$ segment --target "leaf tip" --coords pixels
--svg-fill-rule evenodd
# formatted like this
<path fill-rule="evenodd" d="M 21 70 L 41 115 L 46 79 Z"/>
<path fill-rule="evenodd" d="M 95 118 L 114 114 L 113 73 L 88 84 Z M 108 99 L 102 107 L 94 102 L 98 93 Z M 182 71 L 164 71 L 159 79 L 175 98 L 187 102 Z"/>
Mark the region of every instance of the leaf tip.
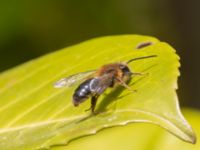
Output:
<path fill-rule="evenodd" d="M 193 133 L 191 137 L 189 142 L 193 144 L 196 144 L 197 140 L 195 133 Z"/>

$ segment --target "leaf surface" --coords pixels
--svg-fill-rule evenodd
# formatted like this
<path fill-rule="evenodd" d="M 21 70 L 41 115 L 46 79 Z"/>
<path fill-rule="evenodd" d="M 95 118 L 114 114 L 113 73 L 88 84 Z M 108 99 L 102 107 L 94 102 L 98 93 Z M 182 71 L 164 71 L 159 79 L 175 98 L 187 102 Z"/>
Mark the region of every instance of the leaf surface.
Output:
<path fill-rule="evenodd" d="M 168 149 L 177 150 L 199 150 L 200 148 L 200 144 L 197 139 L 197 143 L 195 145 L 193 144 L 187 143 L 181 140 L 162 129 L 152 124 L 143 123 L 140 123 L 136 124 L 129 124 L 125 126 L 121 127 L 116 127 L 105 129 L 94 136 L 87 136 L 71 142 L 66 146 L 58 146 L 51 149 L 54 150 L 87 150 L 89 149 L 102 150 L 102 148 L 105 150 L 123 150 L 121 149 L 130 150 L 170 150 Z M 197 136 L 198 138 L 200 135 L 200 122 L 199 124 L 200 116 L 200 112 L 196 110 L 188 109 L 183 109 L 184 116 L 186 116 L 186 117 L 191 124 L 194 129 Z"/>
<path fill-rule="evenodd" d="M 5 72 L 0 75 L 0 136 L 0 146 L 2 150 L 25 149 L 35 149 L 48 148 L 55 145 L 66 144 L 70 141 L 86 135 L 94 134 L 101 129 L 108 127 L 122 125 L 134 122 L 149 122 L 159 125 L 183 140 L 194 143 L 195 141 L 195 136 L 192 130 L 180 112 L 176 93 L 177 85 L 177 78 L 179 74 L 178 67 L 180 66 L 179 62 L 179 58 L 176 54 L 174 49 L 166 43 L 160 41 L 152 37 L 135 35 L 123 35 L 119 36 L 111 36 L 94 39 L 69 47 L 28 62 Z M 156 55 L 159 57 L 132 62 L 129 66 L 133 72 L 141 72 L 146 75 L 140 76 L 134 76 L 129 84 L 132 89 L 136 89 L 137 93 L 133 93 L 121 87 L 107 90 L 99 99 L 96 109 L 98 115 L 91 115 L 90 112 L 85 112 L 86 109 L 90 107 L 90 100 L 86 101 L 77 108 L 72 105 L 71 98 L 74 90 L 76 86 L 69 88 L 57 89 L 53 88 L 53 84 L 61 78 L 69 76 L 76 73 L 96 69 L 105 64 L 116 62 L 123 62 L 129 59 L 149 55 Z M 145 42 L 151 42 L 152 44 L 145 47 Z"/>

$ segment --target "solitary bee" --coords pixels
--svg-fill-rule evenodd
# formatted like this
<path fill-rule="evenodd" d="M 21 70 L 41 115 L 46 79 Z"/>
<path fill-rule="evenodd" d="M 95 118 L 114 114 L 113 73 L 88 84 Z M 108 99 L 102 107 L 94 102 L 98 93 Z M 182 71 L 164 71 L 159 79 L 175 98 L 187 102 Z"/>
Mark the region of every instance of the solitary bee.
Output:
<path fill-rule="evenodd" d="M 156 55 L 151 55 L 149 56 L 134 58 L 126 62 L 122 63 L 115 63 L 107 64 L 103 66 L 97 70 L 88 71 L 72 75 L 68 77 L 61 79 L 54 84 L 55 89 L 56 88 L 60 88 L 65 86 L 69 87 L 81 81 L 83 81 L 76 89 L 74 92 L 73 97 L 73 102 L 74 106 L 77 106 L 89 98 L 91 98 L 91 106 L 89 110 L 91 110 L 93 114 L 94 112 L 96 103 L 98 98 L 107 88 L 111 87 L 111 88 L 115 86 L 116 85 L 120 85 L 128 89 L 129 90 L 134 92 L 136 90 L 132 90 L 127 84 L 127 83 L 131 78 L 134 75 L 141 75 L 141 73 L 137 73 L 131 72 L 130 68 L 128 66 L 129 63 L 134 61 L 137 60 L 149 58 L 156 57 Z"/>

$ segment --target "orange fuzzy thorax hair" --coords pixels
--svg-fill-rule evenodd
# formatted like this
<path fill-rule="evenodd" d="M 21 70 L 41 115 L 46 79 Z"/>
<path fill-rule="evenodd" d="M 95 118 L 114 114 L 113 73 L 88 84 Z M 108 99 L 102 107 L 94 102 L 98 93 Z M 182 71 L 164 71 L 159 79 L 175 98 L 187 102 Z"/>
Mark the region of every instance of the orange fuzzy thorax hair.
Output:
<path fill-rule="evenodd" d="M 108 64 L 103 66 L 98 70 L 96 74 L 97 76 L 101 76 L 105 74 L 109 74 L 109 73 L 114 75 L 115 76 L 119 78 L 122 78 L 123 74 L 123 73 L 119 66 L 121 64 L 119 63 L 114 63 L 112 64 Z"/>

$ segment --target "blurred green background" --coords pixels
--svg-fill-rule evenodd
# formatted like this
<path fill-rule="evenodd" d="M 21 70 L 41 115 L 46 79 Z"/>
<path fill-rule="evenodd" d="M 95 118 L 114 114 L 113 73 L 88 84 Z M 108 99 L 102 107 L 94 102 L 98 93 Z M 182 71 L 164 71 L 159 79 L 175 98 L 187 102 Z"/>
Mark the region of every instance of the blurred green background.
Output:
<path fill-rule="evenodd" d="M 200 1 L 194 0 L 189 1 L 185 0 L 59 0 L 55 1 L 51 0 L 28 0 L 14 0 L 6 1 L 0 0 L 0 71 L 2 71 L 42 55 L 91 38 L 108 35 L 123 34 L 139 34 L 155 36 L 161 40 L 170 43 L 181 57 L 181 76 L 179 79 L 179 88 L 178 92 L 181 105 L 192 106 L 190 107 L 200 108 L 200 103 L 199 99 L 200 95 L 199 88 L 200 90 L 200 72 L 199 68 L 200 62 L 199 56 L 200 52 L 200 46 L 199 42 L 200 36 Z"/>

